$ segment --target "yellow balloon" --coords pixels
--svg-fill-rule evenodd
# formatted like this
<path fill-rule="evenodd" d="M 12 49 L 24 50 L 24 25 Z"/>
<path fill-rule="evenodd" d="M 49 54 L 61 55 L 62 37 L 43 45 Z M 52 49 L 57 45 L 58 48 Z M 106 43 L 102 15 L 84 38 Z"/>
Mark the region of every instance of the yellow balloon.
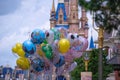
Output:
<path fill-rule="evenodd" d="M 21 57 L 17 59 L 16 63 L 18 67 L 24 70 L 26 70 L 30 68 L 30 63 L 28 59 L 23 57 Z"/>
<path fill-rule="evenodd" d="M 47 44 L 43 43 L 40 45 L 41 47 L 45 45 Z"/>
<path fill-rule="evenodd" d="M 16 47 L 17 49 L 21 49 L 22 48 L 22 44 L 20 43 L 16 43 Z"/>
<path fill-rule="evenodd" d="M 70 47 L 70 43 L 69 40 L 68 40 L 64 38 L 62 40 L 61 38 L 59 42 L 58 43 L 58 47 L 59 51 L 63 54 L 67 52 L 68 51 Z"/>
<path fill-rule="evenodd" d="M 42 50 L 38 50 L 37 52 L 40 56 L 44 56 L 44 54 Z"/>
<path fill-rule="evenodd" d="M 16 52 L 18 51 L 15 45 L 12 49 L 13 54 L 14 53 L 18 53 Z"/>
<path fill-rule="evenodd" d="M 17 51 L 18 56 L 23 57 L 25 57 L 25 53 L 23 49 L 22 48 Z"/>
<path fill-rule="evenodd" d="M 37 45 L 36 48 L 36 54 L 37 52 L 40 56 L 44 56 L 44 54 L 42 50 L 41 51 L 41 46 L 45 45 L 42 43 L 41 45 Z"/>

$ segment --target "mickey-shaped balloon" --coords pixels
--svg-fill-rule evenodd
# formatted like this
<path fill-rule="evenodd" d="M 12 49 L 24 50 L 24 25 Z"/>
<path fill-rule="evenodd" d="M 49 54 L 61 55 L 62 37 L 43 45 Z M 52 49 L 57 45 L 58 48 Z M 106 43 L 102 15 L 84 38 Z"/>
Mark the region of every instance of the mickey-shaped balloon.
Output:
<path fill-rule="evenodd" d="M 36 29 L 32 32 L 31 37 L 31 41 L 35 44 L 40 44 L 45 40 L 46 36 L 45 37 L 45 32 L 39 29 Z"/>
<path fill-rule="evenodd" d="M 53 64 L 57 67 L 60 67 L 65 64 L 65 57 L 61 55 L 60 54 L 60 58 L 58 62 L 59 63 Z"/>
<path fill-rule="evenodd" d="M 36 52 L 36 46 L 30 41 L 32 40 L 27 40 L 23 42 L 22 47 L 26 54 L 32 55 L 33 54 Z"/>
<path fill-rule="evenodd" d="M 43 60 L 39 58 L 34 58 L 36 59 L 31 60 L 31 64 L 33 69 L 38 72 L 45 70 L 44 69 L 45 64 Z"/>
<path fill-rule="evenodd" d="M 54 32 L 54 40 L 59 40 L 60 38 L 60 33 L 58 29 L 52 28 L 54 29 L 50 29 Z"/>
<path fill-rule="evenodd" d="M 48 43 L 48 44 L 52 45 L 54 41 L 54 32 L 52 30 L 48 30 L 44 33 L 46 33 L 46 39 Z"/>
<path fill-rule="evenodd" d="M 18 67 L 24 70 L 26 70 L 30 68 L 30 62 L 27 58 L 21 57 L 17 59 L 16 63 Z"/>
<path fill-rule="evenodd" d="M 45 54 L 45 55 L 48 59 L 52 59 L 53 55 L 52 48 L 49 44 L 46 44 L 42 46 L 42 50 Z"/>

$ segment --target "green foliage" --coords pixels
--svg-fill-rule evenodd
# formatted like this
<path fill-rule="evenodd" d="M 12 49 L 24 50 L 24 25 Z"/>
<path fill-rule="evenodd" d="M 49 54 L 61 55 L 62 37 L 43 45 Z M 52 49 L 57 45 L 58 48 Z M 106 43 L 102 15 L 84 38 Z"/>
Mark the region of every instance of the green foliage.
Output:
<path fill-rule="evenodd" d="M 88 11 L 94 12 L 95 16 L 95 22 L 98 27 L 104 27 L 105 30 L 110 33 L 113 29 L 117 29 L 119 25 L 120 21 L 120 16 L 119 18 L 120 10 L 120 3 L 119 5 L 120 1 L 118 0 L 88 0 L 90 1 L 86 0 L 79 0 L 79 5 L 83 7 Z"/>
<path fill-rule="evenodd" d="M 88 71 L 92 72 L 92 76 L 93 80 L 98 80 L 98 58 L 99 50 L 97 49 L 95 49 L 91 51 L 90 54 L 90 61 L 88 65 Z M 71 73 L 72 80 L 80 80 L 80 76 L 81 78 L 80 73 L 85 71 L 84 60 L 83 62 L 83 57 L 80 57 L 82 58 L 78 58 L 74 60 L 76 61 L 78 65 Z M 112 65 L 107 64 L 106 62 L 107 62 L 106 58 L 107 54 L 104 50 L 103 52 L 103 79 L 106 80 L 107 75 L 111 72 L 113 71 L 113 69 Z"/>

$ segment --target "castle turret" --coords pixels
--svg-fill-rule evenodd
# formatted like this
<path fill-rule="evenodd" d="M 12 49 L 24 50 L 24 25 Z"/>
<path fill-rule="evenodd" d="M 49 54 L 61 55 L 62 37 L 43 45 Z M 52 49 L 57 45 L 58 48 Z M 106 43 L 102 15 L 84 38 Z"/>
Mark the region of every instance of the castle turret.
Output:
<path fill-rule="evenodd" d="M 66 12 L 67 17 L 69 17 L 69 0 L 64 0 L 64 1 Z"/>
<path fill-rule="evenodd" d="M 70 27 L 69 31 L 73 33 L 75 32 L 78 33 L 79 25 L 78 12 L 78 0 L 71 0 L 70 3 L 70 10 L 69 21 Z"/>
<path fill-rule="evenodd" d="M 86 12 L 84 8 L 81 8 L 82 12 L 81 13 L 81 20 L 80 18 L 81 23 L 81 27 L 79 31 L 81 36 L 85 36 L 83 37 L 88 38 L 88 28 L 89 30 L 88 26 L 88 22 L 87 24 L 88 18 L 87 20 Z"/>
<path fill-rule="evenodd" d="M 52 9 L 50 15 L 50 28 L 56 27 L 55 26 L 56 22 L 55 15 L 56 17 L 55 11 L 54 0 L 53 0 Z"/>
<path fill-rule="evenodd" d="M 84 37 L 87 38 L 88 38 L 88 31 L 89 29 L 87 21 L 84 27 Z"/>
<path fill-rule="evenodd" d="M 81 20 L 80 18 L 81 24 L 81 28 L 84 28 L 86 23 L 87 23 L 88 19 L 87 18 L 85 9 L 82 7 L 81 10 L 82 10 L 81 15 Z"/>

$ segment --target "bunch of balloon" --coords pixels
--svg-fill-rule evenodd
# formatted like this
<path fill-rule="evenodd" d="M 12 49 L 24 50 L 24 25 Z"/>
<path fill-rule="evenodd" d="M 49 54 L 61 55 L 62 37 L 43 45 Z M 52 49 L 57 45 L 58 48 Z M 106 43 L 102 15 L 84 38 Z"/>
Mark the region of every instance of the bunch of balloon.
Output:
<path fill-rule="evenodd" d="M 86 38 L 80 36 L 76 33 L 68 33 L 67 31 L 63 31 L 66 33 L 60 32 L 62 30 L 58 29 L 54 29 L 56 28 L 48 30 L 45 31 L 38 29 L 33 30 L 31 34 L 31 38 L 30 40 L 26 40 L 21 44 L 22 43 L 17 43 L 12 49 L 12 51 L 20 56 L 20 58 L 16 61 L 17 65 L 18 66 L 22 69 L 29 69 L 36 73 L 43 73 L 49 71 L 52 67 L 50 66 L 55 66 L 57 70 L 58 68 L 59 70 L 59 71 L 55 73 L 62 73 L 65 69 L 68 72 L 72 71 L 77 65 L 77 63 L 72 60 L 75 58 L 81 57 L 82 53 L 87 47 L 86 47 L 88 44 L 87 39 L 84 39 Z"/>

